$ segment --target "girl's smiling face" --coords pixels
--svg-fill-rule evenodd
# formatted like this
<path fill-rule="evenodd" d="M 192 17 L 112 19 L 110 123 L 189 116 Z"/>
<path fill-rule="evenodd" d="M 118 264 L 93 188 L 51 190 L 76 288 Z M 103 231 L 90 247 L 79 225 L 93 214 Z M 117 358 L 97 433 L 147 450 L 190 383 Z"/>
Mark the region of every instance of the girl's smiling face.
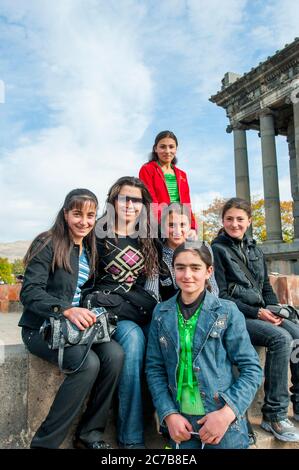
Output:
<path fill-rule="evenodd" d="M 175 157 L 176 155 L 177 147 L 176 143 L 173 139 L 169 137 L 164 137 L 166 138 L 161 139 L 155 147 L 154 149 L 158 157 L 159 162 L 163 165 L 170 164 Z"/>
<path fill-rule="evenodd" d="M 168 231 L 168 235 L 167 244 L 170 248 L 174 249 L 185 241 L 190 230 L 190 225 L 188 216 L 185 214 L 180 214 L 173 212 L 169 214 L 166 222 Z"/>
<path fill-rule="evenodd" d="M 210 278 L 213 269 L 212 266 L 209 267 L 204 263 L 199 254 L 193 251 L 185 251 L 178 254 L 175 259 L 174 266 L 176 282 L 184 295 L 195 298 L 199 296 L 201 292 L 205 289 L 206 280 Z"/>
<path fill-rule="evenodd" d="M 141 189 L 137 187 L 127 185 L 123 185 L 120 190 L 119 194 L 114 203 L 116 215 L 121 222 L 127 223 L 134 222 L 139 216 L 141 212 L 143 204 L 143 199 Z"/>
<path fill-rule="evenodd" d="M 223 217 L 223 227 L 225 231 L 230 237 L 242 240 L 244 236 L 246 231 L 251 223 L 251 217 L 250 219 L 244 209 L 232 208 L 226 211 Z"/>
<path fill-rule="evenodd" d="M 87 236 L 93 228 L 95 224 L 96 218 L 96 207 L 94 203 L 90 201 L 86 201 L 81 208 L 74 207 L 73 209 L 66 211 L 65 209 L 64 214 L 65 220 L 68 226 L 71 237 L 76 244 L 81 244 L 83 238 Z"/>

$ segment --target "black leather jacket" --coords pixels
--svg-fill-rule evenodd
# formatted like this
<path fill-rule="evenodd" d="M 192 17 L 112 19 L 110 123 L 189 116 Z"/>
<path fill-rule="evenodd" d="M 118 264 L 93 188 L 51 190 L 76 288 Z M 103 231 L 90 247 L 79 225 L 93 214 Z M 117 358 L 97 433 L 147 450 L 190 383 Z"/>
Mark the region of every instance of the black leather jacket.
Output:
<path fill-rule="evenodd" d="M 277 304 L 278 300 L 269 281 L 266 264 L 262 250 L 258 247 L 255 241 L 244 236 L 242 242 L 232 238 L 224 232 L 213 240 L 212 247 L 214 258 L 215 277 L 219 288 L 219 297 L 234 301 L 237 305 L 239 309 L 246 317 L 253 318 L 257 318 L 259 308 L 269 304 Z M 235 255 L 243 261 L 251 272 L 259 288 L 254 287 L 238 264 L 233 258 L 228 248 L 232 249 Z"/>
<path fill-rule="evenodd" d="M 53 250 L 52 243 L 50 240 L 47 245 L 30 261 L 25 271 L 23 284 L 20 294 L 20 299 L 24 307 L 23 313 L 20 319 L 19 326 L 25 326 L 34 329 L 39 329 L 45 319 L 51 316 L 59 316 L 66 309 L 71 308 L 73 299 L 77 284 L 79 264 L 79 245 L 74 245 L 70 255 L 70 261 L 73 273 L 68 272 L 61 268 L 52 271 L 51 267 L 53 255 Z"/>

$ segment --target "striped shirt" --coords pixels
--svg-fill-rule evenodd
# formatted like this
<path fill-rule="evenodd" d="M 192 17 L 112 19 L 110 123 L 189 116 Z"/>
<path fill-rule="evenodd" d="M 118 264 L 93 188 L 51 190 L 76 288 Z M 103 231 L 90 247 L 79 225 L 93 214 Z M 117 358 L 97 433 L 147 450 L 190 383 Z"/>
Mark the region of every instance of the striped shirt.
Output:
<path fill-rule="evenodd" d="M 77 285 L 75 293 L 73 298 L 72 305 L 73 306 L 79 306 L 80 304 L 81 292 L 81 288 L 85 283 L 88 280 L 90 271 L 89 262 L 85 248 L 83 247 L 81 254 L 79 258 L 79 267 Z"/>
<path fill-rule="evenodd" d="M 178 188 L 177 180 L 175 175 L 164 173 L 164 176 L 169 195 L 171 204 L 173 202 L 180 202 L 180 198 Z"/>

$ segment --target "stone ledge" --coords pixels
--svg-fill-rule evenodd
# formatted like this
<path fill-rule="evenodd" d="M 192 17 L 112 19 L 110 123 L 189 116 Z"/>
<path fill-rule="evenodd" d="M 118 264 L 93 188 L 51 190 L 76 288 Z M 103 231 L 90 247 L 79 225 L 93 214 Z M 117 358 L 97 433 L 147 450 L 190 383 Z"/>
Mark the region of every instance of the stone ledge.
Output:
<path fill-rule="evenodd" d="M 28 354 L 23 344 L 16 344 L 14 345 L 4 345 L 4 354 L 3 361 L 0 366 L 0 447 L 5 448 L 26 447 L 27 419 L 27 402 L 28 392 L 27 388 L 28 372 Z"/>
<path fill-rule="evenodd" d="M 295 240 L 291 243 L 280 242 L 276 243 L 266 242 L 259 245 L 263 252 L 267 257 L 279 258 L 283 257 L 286 259 L 298 259 L 299 251 L 299 240 Z"/>

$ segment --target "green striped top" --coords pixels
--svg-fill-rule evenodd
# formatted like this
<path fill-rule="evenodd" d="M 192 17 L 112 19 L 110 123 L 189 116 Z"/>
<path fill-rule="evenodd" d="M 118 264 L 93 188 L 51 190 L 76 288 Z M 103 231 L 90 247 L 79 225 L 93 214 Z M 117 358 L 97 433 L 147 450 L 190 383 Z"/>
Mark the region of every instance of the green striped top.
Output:
<path fill-rule="evenodd" d="M 194 314 L 187 321 L 183 316 L 177 303 L 179 332 L 180 342 L 180 353 L 178 369 L 178 375 L 177 380 L 178 384 L 177 399 L 180 403 L 181 407 L 181 412 L 191 415 L 205 415 L 205 410 L 203 401 L 201 397 L 199 384 L 193 370 L 193 359 L 192 357 L 193 343 L 195 331 L 202 306 L 202 302 L 201 304 Z"/>
<path fill-rule="evenodd" d="M 176 176 L 171 174 L 164 174 L 165 180 L 169 195 L 170 198 L 170 202 L 180 202 L 180 198 L 178 188 Z"/>

